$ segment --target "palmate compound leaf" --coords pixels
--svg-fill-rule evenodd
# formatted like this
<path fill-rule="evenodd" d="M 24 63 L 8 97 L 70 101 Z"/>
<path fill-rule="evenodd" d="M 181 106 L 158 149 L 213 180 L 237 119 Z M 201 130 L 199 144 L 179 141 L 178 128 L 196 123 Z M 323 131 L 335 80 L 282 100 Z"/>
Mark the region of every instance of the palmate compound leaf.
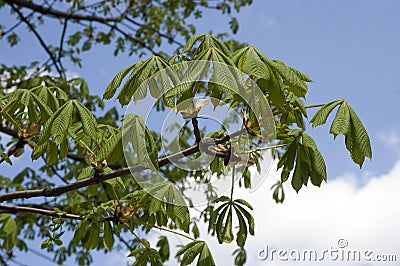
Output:
<path fill-rule="evenodd" d="M 361 168 L 366 157 L 372 159 L 372 151 L 369 136 L 364 126 L 351 106 L 344 100 L 337 100 L 324 105 L 321 109 L 317 111 L 311 121 L 314 127 L 321 125 L 325 123 L 329 115 L 336 106 L 340 105 L 340 106 L 332 123 L 330 131 L 334 136 L 334 138 L 341 134 L 345 136 L 345 141 L 346 147 L 349 151 L 354 162 L 358 164 Z"/>
<path fill-rule="evenodd" d="M 285 94 L 283 90 L 283 84 L 279 77 L 279 76 L 275 71 L 271 70 L 270 75 L 270 80 L 260 79 L 257 82 L 257 84 L 262 91 L 266 94 L 267 94 L 268 98 L 273 106 L 276 106 L 282 109 L 283 109 L 286 102 L 286 99 Z"/>
<path fill-rule="evenodd" d="M 68 98 L 67 97 L 64 91 L 57 87 L 52 87 L 50 88 L 46 86 L 42 85 L 32 89 L 32 90 L 42 101 L 46 103 L 49 108 L 53 111 L 55 111 L 59 108 L 60 104 L 59 99 L 56 97 L 59 96 L 61 100 L 62 99 Z"/>
<path fill-rule="evenodd" d="M 66 157 L 68 153 L 68 137 L 71 127 L 72 127 L 74 110 L 76 108 L 78 116 L 82 125 L 84 133 L 91 138 L 96 138 L 97 124 L 95 119 L 89 110 L 83 105 L 75 100 L 68 101 L 55 112 L 52 115 L 47 121 L 42 131 L 38 141 L 34 148 L 33 152 L 31 156 L 33 160 L 37 159 L 45 152 L 47 153 L 48 161 L 55 163 L 57 158 L 57 152 L 61 159 Z M 59 154 L 56 146 L 60 145 L 60 149 Z M 51 137 L 51 142 L 48 141 Z"/>
<path fill-rule="evenodd" d="M 243 247 L 246 241 L 248 233 L 254 236 L 254 219 L 251 214 L 247 211 L 245 207 L 249 208 L 251 210 L 253 209 L 251 205 L 246 201 L 242 199 L 237 199 L 231 202 L 229 197 L 223 196 L 217 199 L 216 202 L 225 202 L 214 210 L 211 214 L 209 222 L 209 233 L 213 228 L 217 234 L 217 238 L 220 244 L 224 243 L 230 243 L 234 240 L 233 227 L 233 210 L 235 210 L 239 225 L 238 230 L 236 234 L 236 242 L 239 247 Z"/>
<path fill-rule="evenodd" d="M 72 102 L 68 101 L 55 112 L 47 121 L 42 131 L 38 141 L 33 150 L 31 157 L 34 160 L 38 159 L 47 149 L 48 156 L 55 152 L 53 148 L 55 143 L 57 145 L 63 142 L 66 137 L 66 133 L 70 125 L 72 118 L 73 107 L 72 106 Z M 52 142 L 48 144 L 48 140 L 52 135 Z"/>
<path fill-rule="evenodd" d="M 335 107 L 343 102 L 343 100 L 336 100 L 326 104 L 317 111 L 312 118 L 311 121 L 310 121 L 313 127 L 319 126 L 325 124 L 328 117 Z"/>
<path fill-rule="evenodd" d="M 146 97 L 147 93 L 147 86 L 143 83 L 148 79 L 155 73 L 169 66 L 168 62 L 162 58 L 158 56 L 153 56 L 148 59 L 144 61 L 141 61 L 126 68 L 118 73 L 113 79 L 107 87 L 105 92 L 103 95 L 103 99 L 108 99 L 112 97 L 115 93 L 117 89 L 121 86 L 123 79 L 131 72 L 129 76 L 126 80 L 122 88 L 117 97 L 119 101 L 122 106 L 126 105 L 129 103 L 133 96 L 135 96 L 135 101 L 141 100 Z"/>
<path fill-rule="evenodd" d="M 184 256 L 181 259 L 181 264 L 179 265 L 183 266 L 190 265 L 198 255 L 200 257 L 199 258 L 196 265 L 201 266 L 214 266 L 215 264 L 214 260 L 210 251 L 207 245 L 204 241 L 194 241 L 189 243 L 183 247 L 177 252 L 176 257 Z"/>
<path fill-rule="evenodd" d="M 122 151 L 122 145 L 121 147 L 122 141 L 122 131 L 118 131 L 116 134 L 112 134 L 105 142 L 96 155 L 96 161 L 101 161 L 108 158 L 112 157 L 114 153 L 120 152 L 116 149 L 121 148 Z M 109 159 L 108 162 L 112 162 Z"/>
<path fill-rule="evenodd" d="M 271 191 L 273 188 L 273 199 L 274 199 L 276 203 L 283 203 L 283 202 L 285 199 L 285 193 L 283 188 L 282 183 L 281 181 L 277 181 L 271 188 Z"/>
<path fill-rule="evenodd" d="M 211 48 L 216 48 L 218 49 L 227 56 L 231 55 L 230 54 L 229 50 L 225 44 L 213 36 L 212 35 L 204 34 L 199 34 L 189 38 L 189 39 L 185 45 L 182 50 L 182 54 L 188 52 L 193 49 L 194 44 L 198 41 L 200 41 L 201 42 L 197 48 L 194 51 L 198 54 L 203 51 L 207 50 Z"/>
<path fill-rule="evenodd" d="M 103 95 L 103 99 L 109 99 L 114 96 L 114 95 L 116 91 L 119 87 L 121 85 L 122 81 L 126 76 L 133 68 L 137 66 L 137 64 L 133 64 L 133 65 L 127 67 L 118 73 L 117 74 L 109 84 L 106 89 Z"/>
<path fill-rule="evenodd" d="M 158 266 L 162 266 L 162 260 L 159 253 L 156 249 L 152 248 L 150 248 L 148 243 L 144 242 L 146 240 L 142 240 L 142 243 L 145 243 L 143 248 L 137 248 L 132 251 L 131 252 L 128 256 L 129 257 L 130 257 L 134 256 L 136 259 L 132 266 L 141 266 L 145 265 Z"/>
<path fill-rule="evenodd" d="M 330 128 L 330 134 L 331 132 L 334 136 L 335 139 L 339 134 L 347 135 L 348 132 L 351 125 L 350 124 L 350 114 L 349 107 L 347 103 L 348 102 L 343 102 L 339 108 L 333 121 Z"/>
<path fill-rule="evenodd" d="M 260 79 L 269 80 L 270 78 L 270 71 L 268 66 L 264 63 L 255 50 L 256 48 L 252 46 L 248 46 L 237 51 L 232 57 L 232 59 L 238 68 L 245 73 Z"/>
<path fill-rule="evenodd" d="M 180 228 L 185 232 L 189 232 L 190 219 L 190 215 L 189 210 L 181 193 L 178 189 L 173 183 L 169 182 L 165 182 L 159 183 L 153 185 L 147 189 L 149 194 L 153 196 L 150 203 L 148 211 L 150 215 L 152 214 L 156 214 L 160 212 L 167 214 L 170 219 Z"/>
<path fill-rule="evenodd" d="M 307 134 L 302 131 L 298 131 L 296 136 L 289 147 L 283 155 L 278 163 L 278 169 L 283 167 L 281 178 L 281 182 L 287 181 L 291 172 L 294 169 L 291 182 L 293 188 L 298 192 L 303 185 L 307 185 L 309 179 L 313 185 L 318 186 L 325 180 L 327 179 L 326 166 L 323 158 L 316 145 L 315 141 Z M 281 199 L 276 194 L 276 200 L 278 199 L 281 203 Z M 279 187 L 276 193 L 279 193 Z"/>
<path fill-rule="evenodd" d="M 1 108 L 1 112 L 6 112 L 10 115 L 14 116 L 18 116 L 22 113 L 27 112 L 28 116 L 28 120 L 33 123 L 36 123 L 40 121 L 47 121 L 53 112 L 49 107 L 39 96 L 34 93 L 34 89 L 17 89 L 0 98 L 1 104 L 5 105 Z"/>
<path fill-rule="evenodd" d="M 122 132 L 123 145 L 127 145 L 130 141 L 135 152 L 130 155 L 135 155 L 137 158 L 137 163 L 151 169 L 158 169 L 158 151 L 155 144 L 153 137 L 151 133 L 140 116 L 132 114 L 124 116 Z"/>
<path fill-rule="evenodd" d="M 301 97 L 305 97 L 308 90 L 307 84 L 308 80 L 302 72 L 298 71 L 294 71 L 293 68 L 287 66 L 282 62 L 278 60 L 271 60 L 264 54 L 260 51 L 254 47 L 254 51 L 263 62 L 272 72 L 277 72 L 280 77 L 283 81 L 287 90 L 293 92 L 296 96 Z"/>
<path fill-rule="evenodd" d="M 286 64 L 281 61 L 277 60 L 273 60 L 271 64 L 270 60 L 271 67 L 279 73 L 283 80 L 286 88 L 289 92 L 293 92 L 296 96 L 304 98 L 308 91 L 308 89 L 307 85 L 302 79 L 302 78 L 297 75 L 290 67 L 286 66 Z"/>

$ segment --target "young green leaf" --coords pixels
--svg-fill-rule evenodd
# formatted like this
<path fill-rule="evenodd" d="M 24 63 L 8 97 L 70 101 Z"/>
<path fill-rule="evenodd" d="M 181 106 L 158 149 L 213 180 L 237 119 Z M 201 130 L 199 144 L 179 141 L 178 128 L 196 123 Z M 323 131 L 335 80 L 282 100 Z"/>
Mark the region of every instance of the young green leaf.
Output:
<path fill-rule="evenodd" d="M 66 136 L 68 128 L 69 128 L 72 121 L 73 107 L 73 101 L 68 101 L 59 109 L 62 111 L 54 113 L 54 119 L 52 119 L 52 121 L 51 125 L 47 125 L 52 128 L 50 128 L 50 133 L 53 138 L 53 140 L 56 144 L 60 144 L 62 141 Z M 43 130 L 46 131 L 46 128 Z"/>
<path fill-rule="evenodd" d="M 351 153 L 353 160 L 362 167 L 363 162 L 365 157 L 372 159 L 372 151 L 369 137 L 367 132 L 364 126 L 353 109 L 349 105 L 349 110 L 352 124 L 351 131 L 351 149 L 348 149 Z M 346 137 L 348 137 L 349 133 Z"/>
<path fill-rule="evenodd" d="M 82 123 L 83 129 L 86 135 L 93 139 L 97 138 L 96 137 L 97 129 L 97 123 L 93 115 L 84 105 L 77 101 L 73 101 L 74 105 L 75 105 L 79 115 Z"/>
<path fill-rule="evenodd" d="M 103 238 L 106 249 L 111 250 L 112 247 L 114 242 L 113 231 L 111 226 L 111 222 L 110 221 L 106 221 L 105 223 L 104 221 L 104 233 Z"/>
<path fill-rule="evenodd" d="M 350 117 L 349 106 L 346 101 L 344 101 L 339 108 L 334 119 L 330 128 L 330 134 L 331 132 L 334 136 L 335 139 L 339 134 L 347 135 L 348 132 L 350 127 Z"/>
<path fill-rule="evenodd" d="M 133 65 L 127 67 L 118 73 L 109 84 L 106 89 L 103 95 L 103 99 L 109 99 L 114 96 L 115 92 L 121 84 L 123 79 L 133 68 L 137 66 L 137 64 L 133 64 Z"/>
<path fill-rule="evenodd" d="M 183 257 L 181 260 L 181 266 L 185 266 L 191 264 L 198 255 L 200 257 L 199 258 L 196 265 L 199 266 L 214 266 L 215 264 L 214 260 L 209 249 L 207 245 L 204 241 L 194 241 L 189 243 L 183 247 L 177 252 L 176 257 L 183 255 Z"/>
<path fill-rule="evenodd" d="M 242 213 L 241 213 L 239 209 L 234 206 L 239 223 L 239 229 L 237 233 L 236 242 L 239 247 L 244 247 L 247 237 L 247 226 L 244 218 Z"/>
<path fill-rule="evenodd" d="M 162 235 L 157 243 L 157 247 L 159 247 L 159 251 L 158 251 L 160 255 L 162 261 L 164 262 L 168 260 L 170 256 L 170 250 L 168 241 L 167 237 L 163 236 Z"/>
<path fill-rule="evenodd" d="M 314 115 L 310 122 L 311 122 L 313 127 L 314 127 L 325 124 L 327 119 L 329 115 L 336 106 L 343 103 L 344 100 L 336 100 L 326 104 L 317 111 Z"/>
<path fill-rule="evenodd" d="M 110 157 L 111 155 L 116 153 L 117 152 L 116 149 L 122 141 L 122 131 L 118 131 L 118 133 L 116 134 L 112 134 L 105 142 L 96 155 L 96 160 L 98 161 L 102 161 L 105 159 Z"/>

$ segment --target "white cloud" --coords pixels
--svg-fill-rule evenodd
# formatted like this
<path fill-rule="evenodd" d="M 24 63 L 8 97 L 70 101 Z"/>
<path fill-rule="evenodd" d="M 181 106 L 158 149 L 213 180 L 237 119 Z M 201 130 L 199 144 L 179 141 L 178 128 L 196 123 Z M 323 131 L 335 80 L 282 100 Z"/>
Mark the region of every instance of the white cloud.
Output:
<path fill-rule="evenodd" d="M 303 187 L 297 195 L 288 183 L 286 190 L 286 201 L 282 204 L 277 204 L 273 201 L 271 187 L 279 177 L 279 172 L 272 171 L 265 182 L 254 192 L 238 191 L 235 198 L 244 198 L 253 205 L 256 228 L 255 236 L 248 238 L 246 245 L 248 259 L 246 264 L 251 266 L 260 265 L 299 265 L 377 265 L 377 263 L 364 261 L 358 262 L 334 261 L 327 259 L 317 262 L 291 261 L 288 253 L 286 256 L 290 261 L 279 261 L 276 257 L 272 262 L 269 257 L 263 262 L 257 256 L 257 251 L 268 245 L 269 249 L 283 249 L 289 252 L 295 248 L 301 252 L 305 249 L 314 249 L 320 255 L 324 249 L 334 248 L 338 250 L 338 239 L 345 239 L 348 243 L 348 247 L 342 250 L 358 250 L 362 252 L 367 249 L 373 251 L 373 256 L 379 254 L 393 254 L 397 256 L 397 261 L 400 261 L 400 255 L 398 247 L 400 243 L 400 195 L 398 191 L 400 187 L 400 160 L 388 173 L 380 176 L 372 177 L 360 187 L 357 176 L 353 175 L 341 176 L 329 181 L 320 188 L 312 186 Z M 235 243 L 228 245 L 219 245 L 215 237 L 211 237 L 206 234 L 206 226 L 201 225 L 201 238 L 207 241 L 211 249 L 217 265 L 233 265 L 232 253 L 237 248 Z M 178 265 L 174 259 L 177 250 L 172 245 L 186 243 L 185 239 L 168 234 L 171 247 L 171 261 L 168 265 Z M 117 254 L 107 265 L 115 264 L 120 259 L 120 264 L 125 262 L 123 254 Z M 379 265 L 398 265 L 398 262 L 380 262 Z M 271 169 L 277 169 L 275 164 Z"/>
<path fill-rule="evenodd" d="M 345 239 L 348 243 L 348 247 L 343 250 L 358 249 L 362 252 L 366 249 L 372 250 L 375 254 L 396 254 L 399 262 L 400 255 L 398 251 L 400 231 L 400 194 L 398 190 L 400 186 L 400 160 L 388 174 L 370 178 L 363 187 L 358 186 L 357 176 L 352 175 L 342 176 L 330 181 L 319 188 L 311 186 L 304 188 L 297 194 L 288 186 L 285 191 L 287 196 L 284 203 L 278 205 L 272 200 L 270 187 L 279 176 L 277 172 L 270 174 L 266 182 L 254 193 L 241 193 L 237 196 L 244 198 L 253 205 L 256 224 L 256 232 L 254 237 L 249 238 L 246 246 L 248 253 L 248 265 L 311 265 L 336 265 L 340 262 L 344 265 L 377 265 L 374 263 L 350 263 L 327 260 L 320 262 L 308 262 L 290 261 L 282 262 L 276 259 L 271 262 L 268 257 L 265 261 L 258 260 L 257 251 L 268 245 L 269 248 L 290 250 L 295 249 L 313 249 L 321 253 L 323 249 L 338 248 L 338 239 Z M 231 254 L 236 248 L 234 244 L 223 247 L 213 244 L 214 255 L 217 261 L 217 265 L 226 265 L 227 260 L 232 260 Z M 385 265 L 396 265 L 387 261 Z"/>
<path fill-rule="evenodd" d="M 396 152 L 397 155 L 400 155 L 400 134 L 396 132 L 392 131 L 390 132 L 382 132 L 378 133 L 378 136 L 381 141 L 389 148 Z"/>

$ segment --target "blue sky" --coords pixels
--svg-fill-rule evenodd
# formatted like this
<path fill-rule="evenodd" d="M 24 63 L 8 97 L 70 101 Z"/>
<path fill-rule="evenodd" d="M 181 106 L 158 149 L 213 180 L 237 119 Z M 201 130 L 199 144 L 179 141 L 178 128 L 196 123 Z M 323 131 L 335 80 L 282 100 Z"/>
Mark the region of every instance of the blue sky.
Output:
<path fill-rule="evenodd" d="M 333 142 L 333 136 L 328 134 L 329 126 L 307 130 L 315 138 L 328 166 L 328 185 L 320 189 L 303 188 L 299 195 L 291 194 L 287 203 L 278 206 L 272 203 L 269 187 L 261 187 L 269 192 L 263 197 L 252 195 L 256 201 L 269 202 L 260 208 L 270 208 L 264 212 L 259 210 L 256 222 L 262 223 L 258 217 L 271 227 L 259 229 L 260 236 L 266 236 L 275 241 L 274 245 L 303 246 L 308 242 L 299 240 L 303 235 L 285 229 L 278 218 L 269 219 L 262 215 L 266 212 L 285 220 L 296 220 L 301 226 L 304 222 L 305 236 L 315 235 L 319 237 L 310 237 L 310 244 L 328 246 L 333 244 L 322 242 L 330 224 L 333 229 L 328 233 L 340 239 L 341 230 L 354 238 L 354 242 L 369 245 L 368 239 L 351 233 L 348 229 L 334 226 L 331 214 L 322 213 L 326 219 L 319 217 L 318 221 L 327 224 L 327 228 L 316 226 L 315 232 L 309 226 L 313 214 L 311 206 L 330 209 L 343 205 L 341 215 L 349 215 L 353 209 L 368 210 L 368 207 L 384 208 L 387 212 L 378 213 L 382 219 L 370 219 L 367 225 L 358 229 L 365 230 L 364 235 L 378 230 L 373 247 L 385 247 L 389 253 L 393 247 L 400 245 L 399 240 L 391 240 L 392 246 L 378 237 L 400 234 L 398 225 L 400 209 L 394 205 L 399 200 L 395 190 L 386 191 L 382 188 L 391 188 L 387 184 L 395 185 L 400 169 L 397 164 L 400 156 L 400 127 L 397 106 L 400 96 L 400 82 L 398 76 L 400 57 L 400 18 L 398 14 L 400 7 L 400 2 L 394 0 L 374 1 L 370 0 L 360 1 L 353 0 L 319 1 L 306 0 L 296 1 L 283 0 L 279 1 L 266 1 L 258 0 L 238 13 L 239 31 L 235 38 L 255 46 L 272 59 L 278 59 L 308 74 L 315 82 L 310 85 L 310 91 L 305 104 L 323 103 L 342 98 L 346 99 L 361 118 L 371 138 L 373 153 L 373 162 L 367 161 L 361 170 L 351 161 L 341 136 Z M 115 58 L 110 47 L 97 47 L 84 55 L 84 65 L 81 69 L 70 67 L 70 71 L 86 79 L 91 89 L 100 94 L 115 74 L 124 67 L 137 61 L 137 58 L 121 55 Z M 0 42 L 0 62 L 8 64 L 22 64 L 46 55 L 33 44 L 27 42 L 10 49 L 4 42 Z M 219 32 L 228 30 L 228 19 L 207 12 L 202 20 L 196 23 L 198 32 Z M 353 221 L 359 221 L 355 216 L 352 220 L 342 221 L 343 225 L 358 230 Z M 4 8 L 0 11 L 1 21 L 10 21 Z M 281 230 L 286 241 L 280 242 L 274 232 Z M 306 218 L 298 210 L 301 203 L 307 204 L 310 208 L 302 209 Z M 314 196 L 327 205 L 316 205 L 312 198 Z M 260 243 L 260 238 L 256 236 L 251 243 Z M 347 199 L 345 201 L 334 201 L 335 197 Z M 95 265 L 107 265 L 95 260 Z M 383 225 L 388 231 L 379 231 Z M 390 200 L 385 201 L 380 197 L 386 197 Z M 374 202 L 364 203 L 374 198 Z M 288 228 L 295 223 L 287 223 Z M 103 262 L 107 257 L 100 256 Z M 276 174 L 272 170 L 271 177 Z"/>

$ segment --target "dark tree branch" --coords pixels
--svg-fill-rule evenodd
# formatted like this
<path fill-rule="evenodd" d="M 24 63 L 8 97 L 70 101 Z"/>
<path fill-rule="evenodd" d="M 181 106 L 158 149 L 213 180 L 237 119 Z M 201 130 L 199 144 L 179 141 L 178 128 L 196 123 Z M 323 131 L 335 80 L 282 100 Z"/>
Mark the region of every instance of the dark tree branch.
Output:
<path fill-rule="evenodd" d="M 195 117 L 191 119 L 194 131 L 195 139 L 196 139 L 196 143 L 200 143 L 200 142 L 202 138 L 201 139 L 201 134 L 199 129 L 197 117 L 196 119 Z"/>
<path fill-rule="evenodd" d="M 10 33 L 20 25 L 22 24 L 22 21 L 18 21 L 15 25 L 11 26 L 10 28 L 5 31 L 1 33 L 0 32 L 0 37 L 3 37 Z M 33 12 L 26 17 L 29 18 L 33 13 Z"/>
<path fill-rule="evenodd" d="M 3 266 L 8 266 L 7 262 L 5 260 L 1 254 L 0 257 L 0 262 L 1 264 L 0 265 Z"/>
<path fill-rule="evenodd" d="M 103 23 L 106 22 L 117 22 L 122 20 L 127 14 L 130 8 L 126 8 L 128 9 L 120 15 L 116 17 L 104 18 L 96 16 L 90 15 L 76 14 L 72 12 L 65 12 L 51 8 L 52 7 L 45 7 L 26 0 L 4 0 L 4 2 L 10 4 L 11 6 L 16 5 L 19 7 L 27 8 L 44 15 L 48 15 L 53 16 L 57 18 L 71 19 L 78 20 L 95 21 Z"/>
<path fill-rule="evenodd" d="M 18 14 L 20 18 L 28 27 L 33 33 L 36 37 L 43 48 L 50 57 L 60 77 L 63 77 L 63 70 L 57 65 L 57 61 L 54 55 L 49 49 L 47 45 L 44 41 L 42 37 L 40 35 L 36 30 L 35 28 L 27 19 L 18 8 L 13 5 L 13 3 L 10 3 L 11 6 L 14 11 Z M 12 2 L 14 1 L 10 1 L 8 2 Z"/>
<path fill-rule="evenodd" d="M 65 12 L 48 7 L 44 7 L 25 0 L 5 0 L 19 15 L 23 17 L 23 15 L 15 5 L 16 5 L 20 8 L 28 8 L 35 12 L 54 17 L 58 18 L 71 19 L 79 21 L 84 21 L 97 22 L 107 26 L 111 29 L 114 29 L 120 33 L 126 38 L 133 42 L 138 43 L 142 47 L 146 49 L 155 55 L 161 55 L 154 50 L 143 42 L 124 31 L 120 29 L 117 25 L 113 25 L 109 23 L 116 22 L 120 22 L 128 16 L 129 11 L 135 8 L 139 8 L 141 7 L 127 7 L 127 9 L 118 16 L 116 17 L 105 18 L 94 15 L 88 15 L 78 14 L 71 12 Z M 57 66 L 57 61 L 47 48 L 47 46 L 43 46 L 43 41 L 39 34 L 35 34 L 41 43 L 41 44 L 46 51 L 51 57 L 53 62 L 59 73 L 60 73 L 58 64 Z M 27 23 L 29 28 L 35 33 L 31 24 L 26 20 L 23 22 Z M 166 34 L 159 33 L 162 37 L 170 39 Z"/>
<path fill-rule="evenodd" d="M 0 127 L 0 132 L 4 133 L 15 138 L 19 138 L 18 133 L 17 131 L 3 126 L 1 124 Z"/>
<path fill-rule="evenodd" d="M 0 195 L 0 202 L 16 199 L 39 197 L 53 197 L 91 185 L 97 184 L 107 180 L 137 172 L 142 171 L 149 168 L 141 165 L 136 165 L 125 168 L 106 174 L 96 175 L 93 177 L 74 182 L 74 183 L 53 188 L 49 188 L 36 190 L 29 190 L 6 193 Z M 203 151 L 208 150 L 208 147 L 228 141 L 231 137 L 243 134 L 243 131 L 238 131 L 229 136 L 229 135 L 219 139 L 204 139 L 198 144 L 182 151 L 162 158 L 158 160 L 159 168 L 170 163 L 175 162 L 185 157 L 196 153 L 200 151 L 200 146 Z"/>
<path fill-rule="evenodd" d="M 67 214 L 59 213 L 53 210 L 29 207 L 21 206 L 15 206 L 0 204 L 0 212 L 15 213 L 24 212 L 33 213 L 54 217 L 60 217 L 72 219 L 77 219 L 81 220 L 82 218 L 81 216 L 73 214 Z"/>
<path fill-rule="evenodd" d="M 70 184 L 64 177 L 59 174 L 53 165 L 49 165 L 47 164 L 45 159 L 42 157 L 47 166 L 50 167 L 50 168 L 56 176 L 66 184 Z M 83 192 L 78 191 L 78 192 L 81 196 L 85 198 L 87 196 L 82 193 Z"/>

